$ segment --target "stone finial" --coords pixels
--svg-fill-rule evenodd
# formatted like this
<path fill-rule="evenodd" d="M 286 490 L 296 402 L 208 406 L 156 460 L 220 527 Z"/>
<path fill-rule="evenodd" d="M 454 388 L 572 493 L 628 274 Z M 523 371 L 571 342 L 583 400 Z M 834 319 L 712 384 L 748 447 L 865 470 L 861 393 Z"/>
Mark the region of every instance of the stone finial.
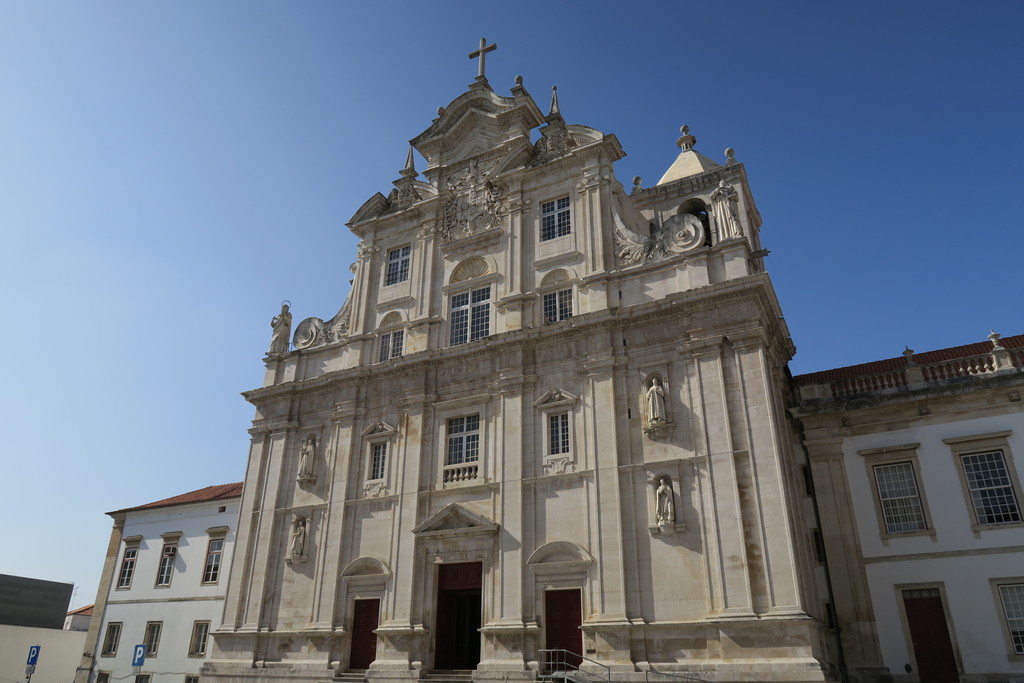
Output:
<path fill-rule="evenodd" d="M 1007 373 L 1016 371 L 1010 352 L 1002 343 L 1000 334 L 992 330 L 988 337 L 993 346 L 991 353 L 993 369 L 998 373 Z"/>
<path fill-rule="evenodd" d="M 677 140 L 677 144 L 683 151 L 687 151 L 693 148 L 697 140 L 695 137 L 689 134 L 690 129 L 688 125 L 683 125 L 680 129 L 681 135 Z"/>
<path fill-rule="evenodd" d="M 418 173 L 415 168 L 414 163 L 413 147 L 410 144 L 404 168 L 399 172 L 403 178 L 414 178 L 418 176 Z"/>
<path fill-rule="evenodd" d="M 730 147 L 725 149 L 725 155 L 727 160 L 725 165 L 732 165 L 738 163 L 735 158 L 735 149 Z"/>
<path fill-rule="evenodd" d="M 436 111 L 437 116 L 441 116 L 444 113 L 445 109 L 443 106 L 439 106 Z"/>
<path fill-rule="evenodd" d="M 515 79 L 515 84 L 518 86 L 522 86 L 524 81 L 523 76 L 521 75 L 516 75 L 514 81 Z"/>
<path fill-rule="evenodd" d="M 640 176 L 634 176 L 632 180 L 633 186 L 631 194 L 635 194 L 639 192 L 643 189 L 641 185 L 642 180 Z"/>
<path fill-rule="evenodd" d="M 916 365 L 916 362 L 913 358 L 915 351 L 908 346 L 905 346 L 905 349 L 902 353 L 906 360 L 908 365 Z"/>
<path fill-rule="evenodd" d="M 552 86 L 552 94 L 551 105 L 548 117 L 553 117 L 560 116 L 560 111 L 557 93 L 557 86 Z"/>
<path fill-rule="evenodd" d="M 991 330 L 990 334 L 988 335 L 988 339 L 992 342 L 993 346 L 993 350 L 1003 349 L 1004 347 L 1001 340 L 1001 334 L 997 333 L 995 330 Z"/>

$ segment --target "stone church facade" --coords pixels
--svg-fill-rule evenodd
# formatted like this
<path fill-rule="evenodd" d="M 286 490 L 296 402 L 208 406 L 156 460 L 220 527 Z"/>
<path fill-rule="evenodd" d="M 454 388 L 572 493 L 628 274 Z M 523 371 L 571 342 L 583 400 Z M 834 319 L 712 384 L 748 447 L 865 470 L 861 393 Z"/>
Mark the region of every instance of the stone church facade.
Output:
<path fill-rule="evenodd" d="M 564 120 L 555 93 L 546 115 L 518 79 L 507 97 L 496 93 L 482 74 L 411 143 L 428 162 L 420 176 L 410 156 L 389 194 L 370 197 L 347 224 L 360 240 L 351 293 L 335 317 L 303 319 L 291 334 L 287 306 L 277 318 L 263 386 L 246 394 L 256 411 L 225 616 L 202 676 L 215 681 L 328 679 L 349 669 L 369 679 L 417 679 L 437 670 L 470 670 L 476 680 L 533 680 L 559 658 L 598 677 L 635 681 L 687 672 L 718 681 L 813 681 L 836 679 L 827 601 L 814 551 L 812 506 L 801 473 L 799 438 L 786 414 L 786 364 L 794 350 L 762 258 L 759 217 L 743 168 L 730 151 L 721 165 L 699 154 L 687 129 L 681 131 L 679 156 L 654 187 L 625 190 L 612 171 L 624 152 L 615 136 Z"/>

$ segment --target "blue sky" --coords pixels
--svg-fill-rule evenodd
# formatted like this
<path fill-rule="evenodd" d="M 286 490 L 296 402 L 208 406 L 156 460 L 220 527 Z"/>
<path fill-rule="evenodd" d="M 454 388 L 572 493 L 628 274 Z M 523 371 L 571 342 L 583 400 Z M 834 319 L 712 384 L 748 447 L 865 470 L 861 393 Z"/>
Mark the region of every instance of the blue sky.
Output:
<path fill-rule="evenodd" d="M 8 328 L 0 343 L 7 366 L 0 387 L 0 423 L 5 476 L 0 479 L 0 572 L 79 584 L 73 607 L 93 601 L 111 523 L 105 512 L 244 477 L 252 409 L 238 394 L 259 384 L 273 316 L 283 298 L 292 300 L 295 319 L 333 316 L 347 292 L 356 241 L 343 225 L 370 195 L 391 189 L 412 139 L 473 80 L 476 65 L 466 58 L 482 35 L 499 46 L 488 58 L 488 77 L 496 92 L 507 93 L 518 73 L 542 108 L 557 84 L 564 118 L 617 135 L 628 155 L 616 168 L 625 185 L 636 174 L 652 185 L 675 158 L 679 125 L 689 123 L 699 151 L 721 162 L 726 146 L 745 164 L 760 212 L 769 268 L 799 352 L 790 367 L 800 373 L 899 355 L 905 344 L 920 351 L 982 340 L 992 327 L 1006 335 L 1023 332 L 1019 300 L 1023 191 L 1021 3 L 621 2 L 414 3 L 294 2 L 11 2 L 0 4 L 0 280 Z"/>

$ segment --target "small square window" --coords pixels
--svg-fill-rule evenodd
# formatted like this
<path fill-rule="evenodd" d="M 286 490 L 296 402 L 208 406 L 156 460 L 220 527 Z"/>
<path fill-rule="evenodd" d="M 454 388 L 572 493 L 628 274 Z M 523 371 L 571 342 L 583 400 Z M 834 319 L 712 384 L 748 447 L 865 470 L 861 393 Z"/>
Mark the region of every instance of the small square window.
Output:
<path fill-rule="evenodd" d="M 1019 655 L 1024 655 L 1024 583 L 998 585 L 998 592 L 1003 611 L 1005 622 L 1014 654 Z"/>
<path fill-rule="evenodd" d="M 385 285 L 391 285 L 408 280 L 409 276 L 410 258 L 410 246 L 404 246 L 389 251 L 386 269 Z"/>
<path fill-rule="evenodd" d="M 571 234 L 571 219 L 570 200 L 567 196 L 550 201 L 541 204 L 541 241 L 545 241 Z"/>
<path fill-rule="evenodd" d="M 135 683 L 150 683 L 151 678 L 149 674 L 140 674 L 135 676 Z"/>
<path fill-rule="evenodd" d="M 470 415 L 462 417 L 452 418 L 447 421 L 447 450 L 446 465 L 456 465 L 479 461 L 480 424 L 479 415 Z"/>
<path fill-rule="evenodd" d="M 561 291 L 547 293 L 543 295 L 543 307 L 544 323 L 550 323 L 561 321 L 573 317 L 572 296 L 572 289 L 559 290 Z"/>
<path fill-rule="evenodd" d="M 97 674 L 95 683 L 110 683 L 110 672 L 102 671 L 98 671 Z"/>
<path fill-rule="evenodd" d="M 156 582 L 155 586 L 162 587 L 170 586 L 173 573 L 177 548 L 177 543 L 165 543 L 162 550 L 161 555 Z"/>
<path fill-rule="evenodd" d="M 201 677 L 193 675 L 186 675 L 184 683 L 199 683 Z"/>
<path fill-rule="evenodd" d="M 198 656 L 205 656 L 208 636 L 210 627 L 210 622 L 206 621 L 195 621 L 193 627 L 192 636 L 190 641 L 189 652 L 189 656 L 197 657 Z"/>
<path fill-rule="evenodd" d="M 131 585 L 138 554 L 139 546 L 127 546 L 124 551 L 121 567 L 119 572 L 117 589 L 128 589 Z"/>
<path fill-rule="evenodd" d="M 149 622 L 146 624 L 143 641 L 146 649 L 146 657 L 154 657 L 157 655 L 162 626 L 162 622 Z"/>
<path fill-rule="evenodd" d="M 548 416 L 548 434 L 549 454 L 554 455 L 569 453 L 569 418 L 568 413 L 553 414 Z"/>
<path fill-rule="evenodd" d="M 380 341 L 379 362 L 383 362 L 395 358 L 401 357 L 403 352 L 404 334 L 404 330 L 398 330 L 380 335 Z"/>
<path fill-rule="evenodd" d="M 224 539 L 218 538 L 209 540 L 202 583 L 206 584 L 218 582 L 219 577 L 219 572 L 221 567 L 224 544 Z"/>
<path fill-rule="evenodd" d="M 101 651 L 101 656 L 115 656 L 117 652 L 122 625 L 121 621 L 108 623 Z"/>
<path fill-rule="evenodd" d="M 380 480 L 384 479 L 387 453 L 387 442 L 372 443 L 369 480 Z"/>

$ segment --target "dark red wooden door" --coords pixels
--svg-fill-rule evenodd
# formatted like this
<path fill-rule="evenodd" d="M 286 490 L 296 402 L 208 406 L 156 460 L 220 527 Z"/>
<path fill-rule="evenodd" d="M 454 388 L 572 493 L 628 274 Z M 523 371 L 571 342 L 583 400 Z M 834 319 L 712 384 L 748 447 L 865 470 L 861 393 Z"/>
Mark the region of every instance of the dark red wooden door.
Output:
<path fill-rule="evenodd" d="M 916 589 L 903 591 L 904 605 L 921 683 L 954 683 L 959 681 L 958 670 L 948 631 L 942 600 L 938 589 Z"/>
<path fill-rule="evenodd" d="M 582 661 L 581 657 L 583 650 L 582 632 L 580 628 L 582 621 L 582 609 L 581 590 L 550 590 L 545 592 L 545 640 L 547 649 L 565 650 L 572 654 L 566 654 L 563 661 L 557 653 L 552 658 L 553 662 L 564 661 L 572 667 L 578 667 Z"/>
<path fill-rule="evenodd" d="M 379 619 L 379 599 L 361 599 L 354 601 L 353 621 L 351 643 L 351 650 L 349 668 L 356 669 L 367 669 L 376 657 L 377 638 L 374 630 L 378 627 Z"/>
<path fill-rule="evenodd" d="M 435 651 L 435 668 L 457 670 L 475 669 L 480 660 L 482 562 L 444 564 L 439 567 Z"/>

